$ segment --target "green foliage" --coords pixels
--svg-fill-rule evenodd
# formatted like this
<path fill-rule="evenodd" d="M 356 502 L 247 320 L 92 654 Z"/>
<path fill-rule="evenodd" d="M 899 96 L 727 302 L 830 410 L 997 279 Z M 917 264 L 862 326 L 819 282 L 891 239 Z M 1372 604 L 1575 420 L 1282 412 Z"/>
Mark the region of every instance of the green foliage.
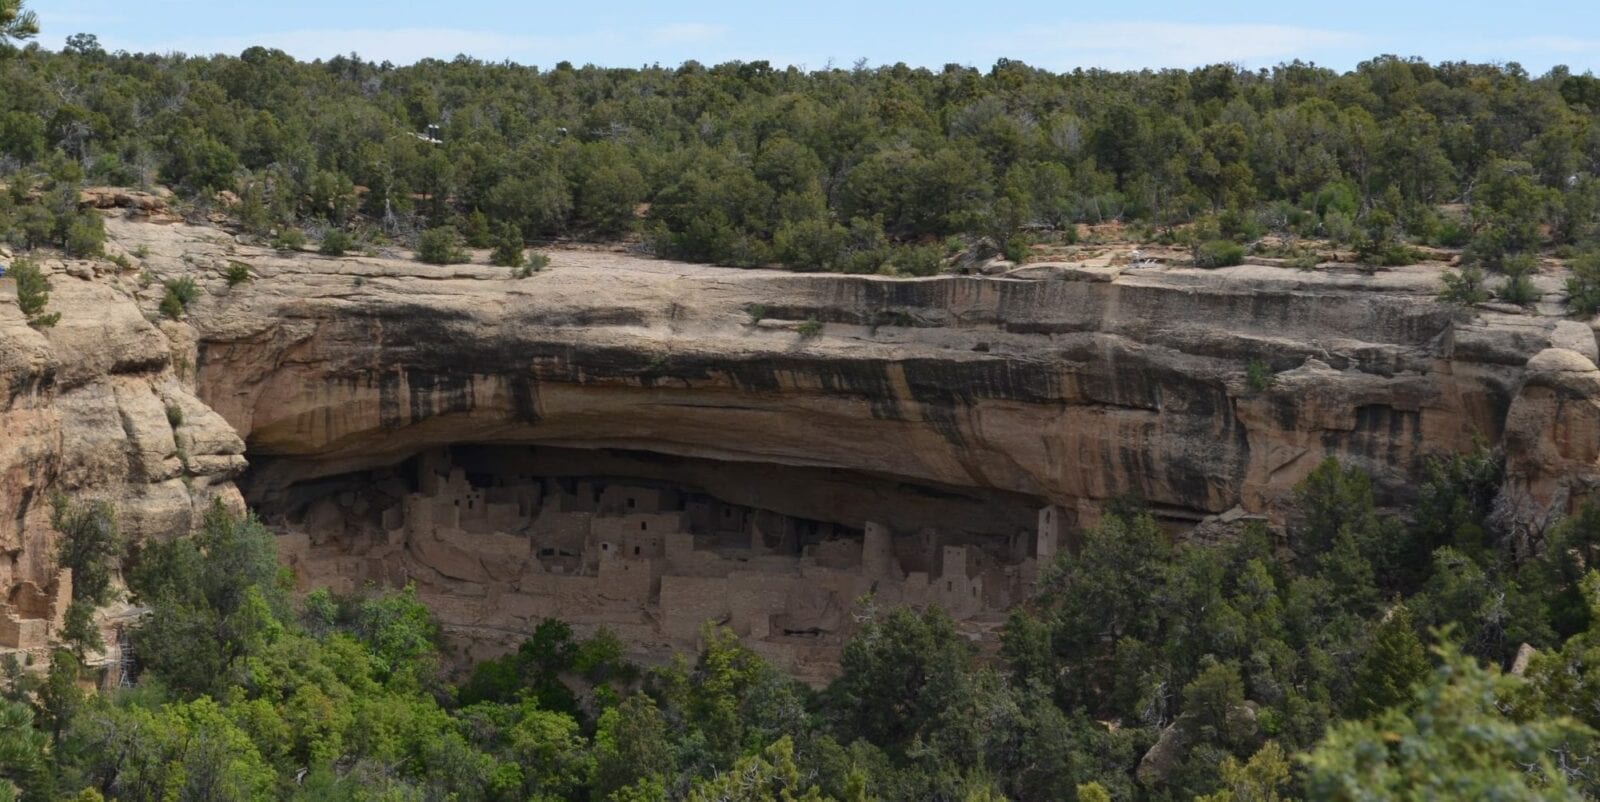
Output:
<path fill-rule="evenodd" d="M 189 305 L 199 298 L 200 290 L 196 282 L 188 276 L 166 280 L 163 284 L 165 291 L 159 307 L 162 314 L 170 319 L 177 320 L 187 311 Z"/>
<path fill-rule="evenodd" d="M 1392 707 L 1403 706 L 1411 699 L 1413 688 L 1424 680 L 1429 670 L 1423 646 L 1415 631 L 1411 614 L 1405 606 L 1397 605 L 1379 626 L 1368 649 L 1357 668 L 1354 691 L 1347 710 L 1356 716 L 1370 716 Z"/>
<path fill-rule="evenodd" d="M 272 248 L 281 251 L 297 251 L 304 247 L 306 239 L 303 231 L 295 227 L 284 227 L 279 230 L 272 240 Z"/>
<path fill-rule="evenodd" d="M 815 318 L 811 318 L 799 324 L 795 330 L 802 338 L 812 338 L 820 335 L 824 328 L 824 324 Z"/>
<path fill-rule="evenodd" d="M 468 247 L 475 248 L 487 248 L 495 243 L 491 238 L 490 227 L 487 216 L 480 210 L 475 209 L 466 218 L 462 231 L 464 239 Z"/>
<path fill-rule="evenodd" d="M 1442 277 L 1443 287 L 1439 298 L 1449 303 L 1468 306 L 1486 302 L 1489 298 L 1489 293 L 1485 286 L 1483 271 L 1476 266 L 1471 265 L 1461 268 L 1459 272 L 1446 272 Z"/>
<path fill-rule="evenodd" d="M 105 235 L 103 219 L 93 211 L 83 211 L 71 216 L 66 225 L 63 247 L 68 255 L 81 258 L 100 257 L 104 252 Z"/>
<path fill-rule="evenodd" d="M 49 283 L 33 260 L 19 259 L 12 264 L 8 273 L 16 282 L 18 307 L 30 325 L 38 327 L 47 327 L 55 325 L 60 319 L 60 313 L 44 313 L 49 300 Z"/>
<path fill-rule="evenodd" d="M 1026 238 L 1019 236 L 1014 236 L 1006 239 L 1002 251 L 1006 259 L 1020 265 L 1027 261 L 1031 253 L 1030 244 Z"/>
<path fill-rule="evenodd" d="M 884 620 L 868 622 L 846 648 L 841 660 L 844 675 L 829 688 L 848 730 L 884 748 L 904 749 L 918 734 L 924 735 L 965 694 L 972 657 L 969 645 L 957 634 L 952 620 L 936 606 L 919 615 L 904 608 L 893 610 Z"/>
<path fill-rule="evenodd" d="M 624 788 L 653 779 L 666 779 L 675 770 L 671 740 L 666 723 L 653 700 L 645 694 L 633 694 L 616 707 L 606 710 L 599 718 L 595 734 L 595 754 L 594 775 L 591 786 L 597 796 L 604 798 Z"/>
<path fill-rule="evenodd" d="M 502 223 L 494 242 L 494 249 L 490 258 L 491 264 L 515 269 L 523 266 L 526 262 L 525 247 L 521 232 L 513 223 Z"/>
<path fill-rule="evenodd" d="M 1524 682 L 1481 665 L 1448 645 L 1436 650 L 1441 666 L 1412 695 L 1413 712 L 1392 706 L 1372 722 L 1347 721 L 1333 726 L 1325 740 L 1306 757 L 1308 793 L 1314 798 L 1424 800 L 1447 798 L 1472 799 L 1556 799 L 1577 797 L 1555 756 L 1593 740 L 1593 731 L 1574 720 L 1564 718 L 1521 720 L 1501 709 L 1500 703 L 1518 693 Z"/>
<path fill-rule="evenodd" d="M 936 245 L 926 245 L 924 246 L 904 246 L 895 250 L 891 262 L 899 274 L 923 277 L 935 275 L 940 272 L 943 261 L 941 249 Z"/>
<path fill-rule="evenodd" d="M 1600 311 L 1600 252 L 1590 252 L 1571 260 L 1569 265 L 1572 275 L 1567 281 L 1568 307 L 1574 313 L 1585 315 L 1593 315 Z"/>
<path fill-rule="evenodd" d="M 326 256 L 339 257 L 354 247 L 355 243 L 350 234 L 339 228 L 333 228 L 326 231 L 323 236 L 319 248 L 319 253 Z"/>
<path fill-rule="evenodd" d="M 819 789 L 804 782 L 795 760 L 792 740 L 786 736 L 773 743 L 760 754 L 741 759 L 726 774 L 696 783 L 691 789 L 687 798 L 691 802 L 819 802 L 826 800 Z"/>
<path fill-rule="evenodd" d="M 230 288 L 252 280 L 251 269 L 247 263 L 230 260 L 224 274 L 225 281 Z"/>
<path fill-rule="evenodd" d="M 194 538 L 146 543 L 139 549 L 127 578 L 135 600 L 153 611 L 131 635 L 142 664 L 169 687 L 186 695 L 221 693 L 238 680 L 239 660 L 266 646 L 280 628 L 275 620 L 287 606 L 278 584 L 274 537 L 256 519 L 235 519 L 217 501 L 205 515 L 200 532 Z"/>
<path fill-rule="evenodd" d="M 458 235 L 455 229 L 449 226 L 441 226 L 426 230 L 419 235 L 417 250 L 417 259 L 428 264 L 445 265 L 466 262 L 469 255 L 458 245 Z"/>
<path fill-rule="evenodd" d="M 36 15 L 23 7 L 21 0 L 0 0 L 0 46 L 8 45 L 16 41 L 33 38 L 39 33 L 39 29 Z"/>
<path fill-rule="evenodd" d="M 72 600 L 86 602 L 91 608 L 110 603 L 112 572 L 119 568 L 125 547 L 112 506 L 106 501 L 93 501 L 74 505 L 63 495 L 57 495 L 53 500 L 52 526 L 62 535 L 56 559 L 59 565 L 73 571 Z"/>
<path fill-rule="evenodd" d="M 1226 267 L 1241 264 L 1244 257 L 1244 248 L 1238 244 L 1228 240 L 1216 239 L 1202 242 L 1195 246 L 1193 254 L 1194 262 L 1197 267 L 1208 268 Z"/>
<path fill-rule="evenodd" d="M 1274 373 L 1269 365 L 1265 361 L 1258 359 L 1253 359 L 1247 364 L 1246 375 L 1246 384 L 1252 392 L 1262 392 L 1269 388 L 1274 380 Z"/>

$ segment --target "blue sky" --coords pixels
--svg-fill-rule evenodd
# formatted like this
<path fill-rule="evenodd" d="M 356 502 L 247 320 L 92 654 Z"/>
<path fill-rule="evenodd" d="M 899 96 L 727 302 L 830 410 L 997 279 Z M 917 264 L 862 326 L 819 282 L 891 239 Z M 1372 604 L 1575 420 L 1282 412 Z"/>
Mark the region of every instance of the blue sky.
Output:
<path fill-rule="evenodd" d="M 1600 0 L 1411 2 L 1346 0 L 1204 3 L 1158 0 L 1136 4 L 1064 2 L 997 2 L 930 0 L 915 3 L 821 0 L 796 3 L 718 2 L 712 0 L 516 2 L 512 0 L 454 0 L 450 2 L 290 0 L 28 0 L 42 21 L 42 44 L 57 49 L 68 34 L 92 31 L 109 50 L 235 54 L 253 44 L 277 47 L 306 59 L 356 51 L 366 58 L 404 63 L 462 53 L 484 59 L 550 65 L 562 60 L 611 66 L 762 59 L 816 69 L 832 64 L 904 62 L 935 67 L 951 61 L 985 68 L 1003 56 L 1054 69 L 1184 67 L 1227 61 L 1258 68 L 1297 58 L 1343 69 L 1375 54 L 1418 55 L 1432 60 L 1515 61 L 1537 75 L 1558 64 L 1600 73 Z"/>

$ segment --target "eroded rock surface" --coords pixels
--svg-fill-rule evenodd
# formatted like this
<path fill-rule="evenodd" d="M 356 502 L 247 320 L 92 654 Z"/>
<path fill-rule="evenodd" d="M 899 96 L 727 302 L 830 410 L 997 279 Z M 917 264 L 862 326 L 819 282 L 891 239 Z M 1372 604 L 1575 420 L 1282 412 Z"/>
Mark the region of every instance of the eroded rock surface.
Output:
<path fill-rule="evenodd" d="M 111 220 L 112 252 L 134 254 L 151 283 L 101 265 L 55 263 L 57 330 L 32 331 L 10 304 L 0 304 L 0 373 L 8 390 L 0 416 L 0 542 L 8 552 L 0 581 L 49 584 L 46 496 L 55 488 L 112 497 L 136 535 L 181 531 L 210 493 L 228 494 L 248 442 L 250 500 L 270 507 L 325 479 L 393 467 L 426 451 L 462 444 L 523 445 L 662 455 L 743 465 L 845 472 L 909 490 L 872 495 L 863 481 L 830 505 L 825 482 L 785 499 L 859 530 L 876 504 L 914 521 L 904 498 L 994 494 L 1061 511 L 1065 530 L 1093 524 L 1107 499 L 1137 493 L 1172 524 L 1281 517 L 1294 485 L 1328 455 L 1367 469 L 1387 502 L 1404 504 L 1426 457 L 1466 450 L 1479 437 L 1506 449 L 1505 519 L 1529 534 L 1563 513 L 1600 477 L 1600 382 L 1593 327 L 1563 317 L 1558 274 L 1535 279 L 1545 298 L 1536 308 L 1455 309 L 1436 300 L 1441 264 L 1377 272 L 1250 265 L 1211 271 L 1159 266 L 1033 264 L 1001 276 L 953 276 L 915 280 L 710 268 L 597 251 L 554 251 L 551 267 L 522 280 L 483 264 L 432 267 L 399 254 L 339 259 L 247 246 L 220 229 Z M 203 290 L 182 323 L 153 324 L 163 279 L 192 277 Z M 418 554 L 442 566 L 483 566 L 483 557 L 419 542 Z M 1246 380 L 1252 359 L 1271 368 L 1266 387 Z M 253 280 L 229 287 L 225 271 L 242 263 Z"/>
<path fill-rule="evenodd" d="M 50 526 L 52 496 L 59 492 L 80 500 L 105 499 L 114 505 L 125 537 L 166 537 L 188 532 L 215 496 L 239 510 L 243 504 L 231 480 L 245 468 L 244 445 L 230 425 L 196 397 L 176 366 L 170 339 L 146 317 L 135 297 L 137 278 L 108 264 L 44 259 L 40 262 L 52 285 L 48 310 L 62 315 L 55 327 L 30 328 L 8 293 L 0 308 L 0 649 L 44 649 L 70 596 L 70 578 L 61 577 L 54 561 L 58 535 Z"/>

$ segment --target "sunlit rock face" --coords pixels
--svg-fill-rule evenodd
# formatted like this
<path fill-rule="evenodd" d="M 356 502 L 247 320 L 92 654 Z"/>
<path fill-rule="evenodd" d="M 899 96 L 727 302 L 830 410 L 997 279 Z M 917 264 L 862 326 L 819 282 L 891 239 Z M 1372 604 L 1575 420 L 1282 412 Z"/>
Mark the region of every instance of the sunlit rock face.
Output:
<path fill-rule="evenodd" d="M 1546 300 L 1532 309 L 1457 309 L 1436 300 L 1441 264 L 1364 273 L 1253 266 L 1213 269 L 1034 264 L 1007 277 L 882 278 L 709 268 L 599 251 L 555 251 L 551 267 L 523 280 L 486 265 L 428 266 L 394 256 L 333 258 L 251 247 L 216 229 L 110 220 L 113 251 L 140 253 L 131 272 L 101 265 L 50 263 L 63 323 L 42 333 L 26 326 L 14 306 L 0 303 L 0 372 L 5 388 L 0 445 L 0 581 L 48 596 L 48 496 L 57 489 L 113 498 L 136 536 L 184 532 L 214 495 L 238 502 L 231 482 L 249 458 L 248 501 L 299 526 L 315 487 L 388 472 L 418 493 L 420 456 L 481 446 L 588 454 L 594 478 L 662 483 L 774 515 L 827 524 L 865 560 L 867 523 L 883 526 L 890 541 L 945 530 L 951 543 L 988 544 L 990 565 L 968 568 L 969 578 L 1036 558 L 1040 511 L 1054 509 L 1063 537 L 1096 521 L 1109 500 L 1137 495 L 1174 529 L 1215 516 L 1283 518 L 1295 484 L 1330 455 L 1370 472 L 1383 500 L 1403 508 L 1428 457 L 1463 451 L 1480 439 L 1505 449 L 1508 478 L 1499 513 L 1514 530 L 1531 536 L 1571 507 L 1597 478 L 1595 336 L 1590 324 L 1562 318 L 1558 274 L 1535 279 Z M 156 321 L 162 279 L 190 277 L 202 290 L 182 322 Z M 229 287 L 223 274 L 241 263 L 253 280 Z M 570 473 L 537 476 L 542 499 Z M 784 559 L 804 560 L 808 543 L 796 539 Z M 926 564 L 930 587 L 944 566 Z M 526 527 L 542 507 L 523 506 Z M 371 533 L 391 532 L 379 515 Z"/>

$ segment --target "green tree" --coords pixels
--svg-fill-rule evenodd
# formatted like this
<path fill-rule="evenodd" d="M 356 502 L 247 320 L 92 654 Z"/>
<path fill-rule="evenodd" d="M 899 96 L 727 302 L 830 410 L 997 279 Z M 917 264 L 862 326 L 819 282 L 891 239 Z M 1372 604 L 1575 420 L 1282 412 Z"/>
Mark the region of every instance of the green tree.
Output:
<path fill-rule="evenodd" d="M 342 229 L 332 228 L 324 233 L 319 248 L 319 254 L 336 257 L 343 256 L 354 244 L 352 237 Z"/>
<path fill-rule="evenodd" d="M 39 33 L 37 18 L 33 12 L 24 8 L 22 0 L 0 0 L 0 46 L 31 38 Z"/>
<path fill-rule="evenodd" d="M 786 736 L 774 742 L 759 754 L 740 759 L 730 770 L 715 777 L 697 782 L 689 791 L 687 798 L 690 802 L 823 802 L 827 799 L 817 787 L 808 784 L 803 780 L 795 760 L 793 742 Z"/>
<path fill-rule="evenodd" d="M 419 236 L 417 251 L 418 260 L 429 264 L 444 265 L 460 263 L 468 261 L 468 254 L 458 245 L 458 234 L 452 226 L 441 226 L 423 231 Z"/>
<path fill-rule="evenodd" d="M 25 789 L 35 792 L 35 798 L 48 798 L 36 792 L 43 791 L 48 775 L 47 737 L 35 729 L 33 711 L 23 704 L 7 700 L 0 700 L 0 800 L 14 799 L 16 790 Z"/>
<path fill-rule="evenodd" d="M 621 789 L 651 778 L 665 778 L 673 771 L 672 748 L 665 722 L 653 701 L 645 694 L 635 693 L 618 705 L 605 711 L 599 718 L 594 741 L 595 769 L 591 787 L 599 797 L 604 798 Z"/>
<path fill-rule="evenodd" d="M 1523 681 L 1483 666 L 1448 645 L 1436 650 L 1441 665 L 1414 691 L 1409 709 L 1390 708 L 1371 721 L 1348 721 L 1336 724 L 1305 758 L 1308 794 L 1311 798 L 1333 800 L 1393 799 L 1398 800 L 1470 799 L 1562 799 L 1578 797 L 1552 756 L 1591 742 L 1594 732 L 1574 720 L 1561 717 L 1520 718 L 1503 710 L 1501 704 L 1518 693 Z"/>
<path fill-rule="evenodd" d="M 199 533 L 192 538 L 143 544 L 127 577 L 136 601 L 152 609 L 130 636 L 142 665 L 180 693 L 196 695 L 209 692 L 221 692 L 234 683 L 237 660 L 258 649 L 287 605 L 277 582 L 276 550 L 273 535 L 254 518 L 235 519 L 218 501 L 206 512 Z"/>
<path fill-rule="evenodd" d="M 1387 709 L 1405 705 L 1412 697 L 1413 688 L 1428 676 L 1429 668 L 1421 641 L 1416 635 L 1410 611 L 1403 605 L 1396 605 L 1374 632 L 1372 640 L 1356 669 L 1354 694 L 1346 708 L 1355 716 L 1370 716 Z"/>
<path fill-rule="evenodd" d="M 842 732 L 863 737 L 880 746 L 893 749 L 902 748 L 934 726 L 943 714 L 969 692 L 972 655 L 968 644 L 957 633 L 949 616 L 935 606 L 921 613 L 898 607 L 881 620 L 867 622 L 847 643 L 841 659 L 841 676 L 827 689 L 842 717 Z"/>
<path fill-rule="evenodd" d="M 106 501 L 91 501 L 84 504 L 73 504 L 65 495 L 56 495 L 53 500 L 52 526 L 62 535 L 56 559 L 62 567 L 71 569 L 73 573 L 73 599 L 88 602 L 91 607 L 110 602 L 112 572 L 120 568 L 124 545 L 113 507 Z"/>
<path fill-rule="evenodd" d="M 494 242 L 494 250 L 491 255 L 490 260 L 493 265 L 513 268 L 521 268 L 525 262 L 525 247 L 521 232 L 516 225 L 508 222 L 500 223 L 498 232 Z"/>
<path fill-rule="evenodd" d="M 1443 288 L 1440 293 L 1440 298 L 1447 302 L 1467 306 L 1483 303 L 1489 300 L 1490 294 L 1485 286 L 1483 270 L 1474 265 L 1462 267 L 1459 272 L 1447 272 L 1442 275 Z"/>
<path fill-rule="evenodd" d="M 18 259 L 11 266 L 10 274 L 16 281 L 18 306 L 30 325 L 38 327 L 50 327 L 60 320 L 60 312 L 46 314 L 44 310 L 49 302 L 49 283 L 32 260 Z"/>

